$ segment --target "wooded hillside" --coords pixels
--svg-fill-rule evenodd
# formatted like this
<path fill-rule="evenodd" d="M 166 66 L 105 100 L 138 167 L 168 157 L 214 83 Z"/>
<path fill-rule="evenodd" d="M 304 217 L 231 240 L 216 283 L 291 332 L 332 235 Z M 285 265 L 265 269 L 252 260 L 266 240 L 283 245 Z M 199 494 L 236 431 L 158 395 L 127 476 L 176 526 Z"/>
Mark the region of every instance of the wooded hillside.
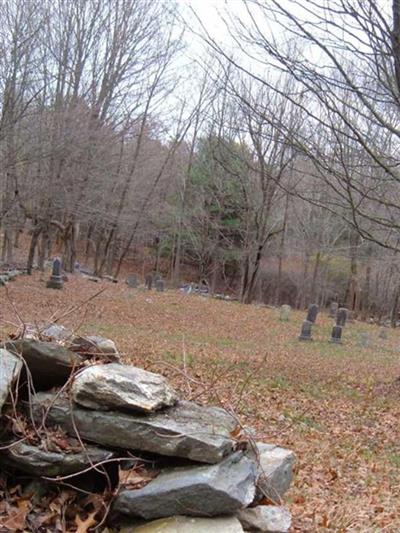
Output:
<path fill-rule="evenodd" d="M 99 274 L 119 275 L 122 267 L 160 270 L 174 285 L 187 280 L 207 282 L 211 291 L 233 292 L 243 302 L 287 303 L 300 308 L 313 301 L 323 305 L 337 300 L 363 318 L 389 319 L 396 326 L 400 293 L 400 231 L 399 118 L 400 58 L 399 4 L 379 10 L 374 0 L 333 0 L 324 8 L 311 1 L 244 0 L 242 10 L 221 7 L 220 23 L 227 37 L 219 39 L 209 32 L 207 24 L 183 2 L 168 0 L 92 0 L 62 1 L 11 0 L 0 3 L 0 215 L 3 263 L 13 265 L 21 233 L 30 238 L 25 260 L 29 273 L 34 266 L 42 270 L 47 259 L 60 253 L 65 271 L 73 271 L 77 261 Z M 192 41 L 199 43 L 193 55 Z"/>

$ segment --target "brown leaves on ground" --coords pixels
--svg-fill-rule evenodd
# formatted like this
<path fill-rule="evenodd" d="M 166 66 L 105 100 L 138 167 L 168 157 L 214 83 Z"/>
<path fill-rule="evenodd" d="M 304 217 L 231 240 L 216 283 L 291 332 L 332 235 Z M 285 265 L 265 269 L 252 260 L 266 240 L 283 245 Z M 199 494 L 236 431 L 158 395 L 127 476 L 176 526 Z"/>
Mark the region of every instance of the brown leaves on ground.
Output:
<path fill-rule="evenodd" d="M 21 531 L 25 529 L 27 516 L 31 509 L 31 504 L 29 500 L 19 498 L 15 501 L 15 505 L 11 505 L 7 502 L 3 500 L 0 504 L 0 522 L 0 527 L 10 531 Z M 1 515 L 5 515 L 3 519 Z"/>
<path fill-rule="evenodd" d="M 400 334 L 390 329 L 388 340 L 379 339 L 377 327 L 359 323 L 347 324 L 343 334 L 344 345 L 336 346 L 328 343 L 332 323 L 325 314 L 320 314 L 313 332 L 314 343 L 299 343 L 297 339 L 304 313 L 295 312 L 288 323 L 279 322 L 279 311 L 183 294 L 175 290 L 162 293 L 129 289 L 124 283 L 114 284 L 102 280 L 99 285 L 107 289 L 86 306 L 68 315 L 62 323 L 82 334 L 99 334 L 114 340 L 126 361 L 166 375 L 181 392 L 182 397 L 222 405 L 238 413 L 241 424 L 256 427 L 258 439 L 288 447 L 294 450 L 298 458 L 294 481 L 286 500 L 293 514 L 293 532 L 324 532 L 397 533 L 400 529 L 400 403 L 400 387 L 394 383 L 400 374 L 399 354 Z M 36 273 L 33 277 L 20 277 L 8 290 L 24 321 L 33 322 L 39 318 L 46 320 L 54 313 L 61 313 L 86 299 L 98 289 L 85 279 L 72 275 L 62 291 L 46 289 Z M 11 305 L 5 301 L 0 312 L 3 323 L 2 338 L 14 330 L 6 321 L 19 325 Z M 373 340 L 368 348 L 358 346 L 358 335 L 367 330 Z M 77 512 L 80 517 L 84 521 L 90 515 Z"/>
<path fill-rule="evenodd" d="M 0 491 L 0 532 L 26 532 L 30 531 L 44 533 L 86 533 L 99 524 L 107 509 L 107 503 L 110 499 L 108 494 L 96 494 L 85 496 L 72 489 L 65 489 L 47 486 L 39 488 L 35 483 L 23 489 L 20 484 L 4 492 Z"/>

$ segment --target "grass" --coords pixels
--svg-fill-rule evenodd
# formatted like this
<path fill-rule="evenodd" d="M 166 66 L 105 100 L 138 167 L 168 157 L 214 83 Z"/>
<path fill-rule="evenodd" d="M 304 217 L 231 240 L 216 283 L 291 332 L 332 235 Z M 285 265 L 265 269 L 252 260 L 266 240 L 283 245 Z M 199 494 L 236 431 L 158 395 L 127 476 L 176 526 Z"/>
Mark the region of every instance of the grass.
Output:
<path fill-rule="evenodd" d="M 281 322 L 277 310 L 209 299 L 172 291 L 161 293 L 131 290 L 121 283 L 117 285 L 101 282 L 106 291 L 63 321 L 66 326 L 80 327 L 80 332 L 101 334 L 115 340 L 126 361 L 163 373 L 171 379 L 184 397 L 235 408 L 244 424 L 255 427 L 259 439 L 292 448 L 298 456 L 295 479 L 287 497 L 293 516 L 293 532 L 400 532 L 400 497 L 400 385 L 395 382 L 400 373 L 399 357 L 400 334 L 390 329 L 388 340 L 379 339 L 379 327 L 356 322 L 346 325 L 341 346 L 328 343 L 332 322 L 325 313 L 320 314 L 313 332 L 314 342 L 302 343 L 297 340 L 305 313 L 293 312 L 289 322 Z M 9 289 L 10 297 L 26 322 L 47 318 L 84 300 L 100 288 L 73 275 L 63 291 L 50 290 L 35 276 L 19 278 Z M 11 305 L 4 299 L 1 310 L 3 338 L 14 329 L 9 322 L 19 324 Z M 369 332 L 370 344 L 365 348 L 358 346 L 361 332 Z M 197 381 L 189 384 L 182 374 L 186 371 Z"/>

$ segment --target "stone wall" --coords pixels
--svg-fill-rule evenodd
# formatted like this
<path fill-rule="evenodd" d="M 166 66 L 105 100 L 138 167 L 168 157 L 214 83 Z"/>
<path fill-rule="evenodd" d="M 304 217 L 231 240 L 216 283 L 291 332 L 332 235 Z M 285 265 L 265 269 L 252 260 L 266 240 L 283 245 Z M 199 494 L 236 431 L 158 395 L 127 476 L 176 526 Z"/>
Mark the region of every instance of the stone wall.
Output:
<path fill-rule="evenodd" d="M 270 444 L 256 442 L 241 429 L 235 416 L 220 407 L 204 406 L 182 399 L 164 376 L 121 363 L 114 342 L 97 336 L 75 337 L 62 326 L 52 325 L 35 331 L 28 328 L 26 338 L 11 340 L 3 344 L 0 351 L 1 466 L 9 472 L 23 472 L 26 476 L 58 483 L 67 477 L 79 484 L 83 474 L 95 477 L 102 476 L 112 485 L 113 495 L 107 520 L 109 531 L 138 532 L 236 532 L 245 531 L 286 532 L 290 530 L 291 520 L 290 512 L 282 504 L 283 496 L 290 486 L 295 458 L 292 451 Z M 23 436 L 14 429 L 19 426 L 8 422 L 12 420 L 24 420 Z"/>

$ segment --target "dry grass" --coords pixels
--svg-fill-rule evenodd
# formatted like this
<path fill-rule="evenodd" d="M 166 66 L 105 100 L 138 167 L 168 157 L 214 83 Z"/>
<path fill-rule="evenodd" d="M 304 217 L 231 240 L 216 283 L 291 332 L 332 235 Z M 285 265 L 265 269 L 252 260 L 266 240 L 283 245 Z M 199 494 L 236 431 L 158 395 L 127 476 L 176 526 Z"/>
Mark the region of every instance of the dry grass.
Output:
<path fill-rule="evenodd" d="M 63 311 L 88 297 L 102 287 L 108 289 L 85 307 L 63 321 L 64 325 L 76 327 L 85 319 L 80 331 L 100 334 L 115 340 L 125 360 L 167 374 L 186 396 L 235 408 L 243 423 L 256 427 L 260 439 L 292 448 L 299 458 L 294 483 L 286 499 L 294 517 L 293 531 L 380 532 L 400 532 L 400 405 L 400 385 L 395 382 L 400 373 L 399 357 L 400 337 L 398 332 L 390 331 L 388 340 L 378 339 L 378 327 L 357 323 L 349 324 L 344 333 L 345 344 L 338 346 L 327 343 L 332 320 L 321 314 L 314 330 L 314 343 L 299 343 L 297 338 L 304 313 L 294 313 L 289 323 L 280 323 L 277 311 L 181 294 L 175 291 L 160 293 L 132 290 L 121 283 L 116 285 L 105 282 L 97 284 L 73 276 L 62 291 L 48 290 L 36 273 L 32 278 L 22 277 L 9 286 L 10 295 L 24 321 L 31 322 L 49 318 L 54 312 Z M 0 311 L 2 338 L 14 328 L 7 321 L 18 322 L 11 304 L 3 299 Z M 358 336 L 361 331 L 370 331 L 371 343 L 368 348 L 358 347 Z M 188 382 L 177 368 L 204 383 L 206 387 Z"/>

